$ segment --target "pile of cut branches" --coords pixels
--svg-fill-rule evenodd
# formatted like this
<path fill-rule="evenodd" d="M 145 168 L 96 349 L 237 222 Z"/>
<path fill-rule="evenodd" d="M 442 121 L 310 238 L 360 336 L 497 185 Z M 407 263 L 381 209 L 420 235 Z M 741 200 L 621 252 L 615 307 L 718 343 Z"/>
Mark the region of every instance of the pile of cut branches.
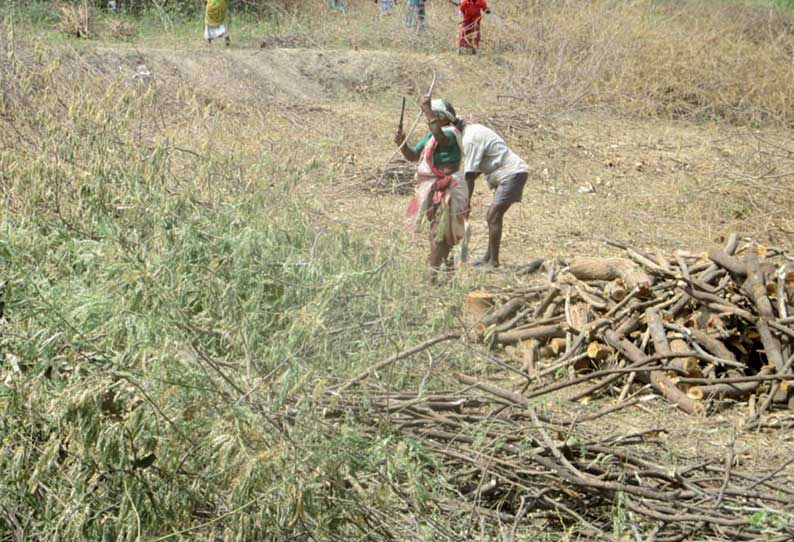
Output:
<path fill-rule="evenodd" d="M 703 415 L 722 400 L 748 400 L 752 408 L 744 427 L 786 427 L 783 417 L 769 415 L 776 404 L 787 407 L 792 368 L 794 271 L 784 251 L 748 243 L 740 248 L 738 238 L 732 235 L 723 248 L 703 255 L 679 251 L 671 256 L 647 253 L 621 244 L 625 257 L 583 258 L 545 264 L 545 283 L 470 292 L 461 311 L 466 329 L 448 331 L 380 362 L 332 390 L 324 414 L 330 418 L 345 417 L 408 437 L 434 456 L 438 476 L 450 487 L 446 498 L 434 503 L 440 513 L 466 513 L 501 531 L 531 537 L 527 530 L 573 529 L 583 540 L 630 539 L 659 541 L 712 540 L 785 541 L 794 537 L 794 458 L 760 469 L 744 463 L 736 449 L 736 427 L 723 459 L 671 450 L 664 436 L 671 428 L 652 426 L 633 432 L 610 432 L 590 421 L 662 395 L 687 414 Z M 502 369 L 497 376 L 454 374 L 457 384 L 432 393 L 389 393 L 381 387 L 353 388 L 394 363 L 440 343 L 464 338 L 507 354 L 487 356 Z M 543 399 L 564 388 L 566 400 L 581 400 L 612 392 L 621 398 L 591 413 L 579 408 L 573 415 Z M 383 532 L 396 531 L 399 521 L 381 525 Z M 657 393 L 642 394 L 641 385 Z"/>
<path fill-rule="evenodd" d="M 400 160 L 392 161 L 387 165 L 383 171 L 379 170 L 367 170 L 362 173 L 360 181 L 366 189 L 372 192 L 384 194 L 409 195 L 413 194 L 415 185 L 414 178 L 416 169 L 416 165 L 402 159 Z"/>
<path fill-rule="evenodd" d="M 740 249 L 737 237 L 732 235 L 723 248 L 701 255 L 678 251 L 673 256 L 645 253 L 621 244 L 626 257 L 604 258 L 576 257 L 564 265 L 548 266 L 547 284 L 505 292 L 475 291 L 468 295 L 463 308 L 464 319 L 470 323 L 469 338 L 505 350 L 535 382 L 564 368 L 571 368 L 580 376 L 527 391 L 527 399 L 564 388 L 578 386 L 570 399 L 581 400 L 614 389 L 621 389 L 624 397 L 633 383 L 649 385 L 688 414 L 703 414 L 711 399 L 746 399 L 750 402 L 751 424 L 761 424 L 762 417 L 774 405 L 794 406 L 794 400 L 789 400 L 789 382 L 794 379 L 792 368 L 794 329 L 794 267 L 782 250 L 748 244 Z"/>
<path fill-rule="evenodd" d="M 454 513 L 483 518 L 485 523 L 503 533 L 527 535 L 527 528 L 538 532 L 573 527 L 582 540 L 613 540 L 633 533 L 633 539 L 661 542 L 701 539 L 782 542 L 794 536 L 794 487 L 781 468 L 769 473 L 756 473 L 735 466 L 732 443 L 729 459 L 723 463 L 696 457 L 676 457 L 676 467 L 671 469 L 669 454 L 660 438 L 667 431 L 658 428 L 627 434 L 607 435 L 570 424 L 549 413 L 539 411 L 521 394 L 461 375 L 457 377 L 467 388 L 428 395 L 372 393 L 363 400 L 350 392 L 335 400 L 324 413 L 330 418 L 355 416 L 360 422 L 384 428 L 384 424 L 421 445 L 438 458 L 437 467 L 451 490 L 447 499 L 434 503 L 440 514 Z M 382 522 L 373 529 L 386 533 L 400 531 L 399 509 L 395 509 L 392 523 Z M 404 511 L 410 512 L 413 503 L 405 501 Z M 358 480 L 353 486 L 367 486 L 369 482 Z M 615 527 L 616 516 L 620 516 L 622 527 Z"/>
<path fill-rule="evenodd" d="M 501 135 L 509 140 L 521 138 L 537 139 L 538 133 L 542 131 L 549 132 L 550 128 L 542 126 L 538 120 L 533 118 L 529 118 L 525 115 L 517 116 L 511 111 L 504 111 L 491 114 L 480 122 L 485 125 L 491 127 Z"/>

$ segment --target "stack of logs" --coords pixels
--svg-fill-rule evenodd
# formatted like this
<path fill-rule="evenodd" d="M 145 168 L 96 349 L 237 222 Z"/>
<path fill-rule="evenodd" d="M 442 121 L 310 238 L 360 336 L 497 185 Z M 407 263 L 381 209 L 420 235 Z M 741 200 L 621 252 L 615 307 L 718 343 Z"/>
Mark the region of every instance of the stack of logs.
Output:
<path fill-rule="evenodd" d="M 624 250 L 625 257 L 601 258 L 577 257 L 565 265 L 547 268 L 548 284 L 503 292 L 478 291 L 468 294 L 462 313 L 469 327 L 469 339 L 501 347 L 512 357 L 521 361 L 523 369 L 534 381 L 570 366 L 582 376 L 529 391 L 524 397 L 535 397 L 567 386 L 581 385 L 570 398 L 579 401 L 621 383 L 625 393 L 633 382 L 648 384 L 688 414 L 703 414 L 705 400 L 712 398 L 750 399 L 752 417 L 757 419 L 774 404 L 786 404 L 794 410 L 794 397 L 790 402 L 788 381 L 793 380 L 794 298 L 794 264 L 789 263 L 782 250 L 748 244 L 740 249 L 737 237 L 732 235 L 723 248 L 699 255 L 679 251 L 672 256 L 645 253 L 628 246 L 615 244 Z"/>

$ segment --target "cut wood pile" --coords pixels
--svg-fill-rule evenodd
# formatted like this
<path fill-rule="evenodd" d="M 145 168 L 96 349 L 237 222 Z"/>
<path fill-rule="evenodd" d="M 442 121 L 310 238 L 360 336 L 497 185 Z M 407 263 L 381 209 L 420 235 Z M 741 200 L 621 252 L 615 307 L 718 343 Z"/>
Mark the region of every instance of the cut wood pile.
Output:
<path fill-rule="evenodd" d="M 741 247 L 733 235 L 722 249 L 699 255 L 679 251 L 672 256 L 646 253 L 621 244 L 625 257 L 603 258 L 578 257 L 559 265 L 547 266 L 547 283 L 506 292 L 476 291 L 468 294 L 462 311 L 470 339 L 500 348 L 519 364 L 532 383 L 523 396 L 529 399 L 568 387 L 567 398 L 581 401 L 611 391 L 625 397 L 633 385 L 648 385 L 687 414 L 704 415 L 709 404 L 722 399 L 748 400 L 751 424 L 761 424 L 763 415 L 778 405 L 794 409 L 794 395 L 789 393 L 794 349 L 794 267 L 780 250 L 748 244 Z M 561 369 L 577 376 L 542 386 L 543 377 L 560 374 Z"/>
<path fill-rule="evenodd" d="M 701 416 L 723 401 L 744 400 L 752 407 L 744 428 L 792 427 L 783 416 L 771 416 L 772 410 L 790 408 L 794 296 L 791 269 L 784 251 L 740 243 L 733 235 L 722 249 L 701 255 L 679 252 L 671 256 L 646 253 L 623 245 L 624 258 L 576 258 L 564 263 L 546 261 L 544 284 L 469 293 L 461 310 L 466 329 L 448 331 L 383 360 L 329 391 L 324 412 L 328 419 L 355 419 L 375 431 L 386 430 L 416 443 L 433 457 L 433 475 L 450 490 L 435 501 L 422 504 L 442 514 L 460 514 L 462 518 L 479 518 L 482 538 L 489 527 L 506 540 L 535 539 L 538 533 L 563 530 L 576 540 L 635 540 L 661 542 L 704 540 L 783 542 L 794 539 L 794 458 L 782 453 L 779 464 L 746 462 L 735 428 L 726 428 L 724 457 L 710 457 L 697 447 L 671 446 L 665 426 L 626 431 L 601 419 L 619 410 L 665 400 L 691 416 Z M 365 381 L 401 361 L 441 343 L 463 339 L 493 348 L 485 357 L 499 372 L 490 375 L 454 374 L 454 383 L 431 393 L 389 393 L 380 385 L 361 388 Z M 408 499 L 372 529 L 396 540 L 417 505 Z M 603 394 L 618 396 L 599 408 L 572 405 L 557 398 L 581 401 Z M 360 491 L 365 509 L 367 489 L 375 482 L 351 477 L 350 484 Z M 450 532 L 438 539 L 460 539 Z M 539 400 L 560 391 L 553 401 Z M 395 493 L 407 496 L 394 481 Z"/>

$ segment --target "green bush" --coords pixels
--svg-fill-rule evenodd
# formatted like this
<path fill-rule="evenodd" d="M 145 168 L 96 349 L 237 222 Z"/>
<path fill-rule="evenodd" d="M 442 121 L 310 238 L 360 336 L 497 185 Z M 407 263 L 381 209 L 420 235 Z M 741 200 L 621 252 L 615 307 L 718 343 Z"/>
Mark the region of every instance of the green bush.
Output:
<path fill-rule="evenodd" d="M 181 148 L 150 125 L 141 135 L 141 121 L 159 114 L 163 96 L 122 79 L 68 79 L 82 59 L 42 50 L 39 58 L 14 56 L 0 67 L 4 88 L 0 122 L 15 138 L 0 140 L 0 183 L 2 198 L 0 249 L 4 310 L 0 329 L 0 541 L 12 540 L 15 524 L 33 541 L 173 540 L 283 540 L 291 537 L 342 538 L 359 532 L 361 510 L 349 505 L 359 500 L 348 479 L 378 475 L 387 455 L 392 475 L 425 488 L 430 462 L 419 446 L 385 435 L 365 434 L 343 415 L 329 422 L 319 401 L 327 385 L 358 373 L 374 360 L 394 353 L 395 342 L 432 333 L 440 313 L 415 321 L 417 273 L 409 268 L 399 241 L 374 247 L 340 226 L 319 223 L 304 187 L 325 175 L 321 163 L 287 169 L 266 153 L 254 162 L 241 155 Z M 368 504 L 387 511 L 398 499 L 391 490 L 372 486 Z"/>

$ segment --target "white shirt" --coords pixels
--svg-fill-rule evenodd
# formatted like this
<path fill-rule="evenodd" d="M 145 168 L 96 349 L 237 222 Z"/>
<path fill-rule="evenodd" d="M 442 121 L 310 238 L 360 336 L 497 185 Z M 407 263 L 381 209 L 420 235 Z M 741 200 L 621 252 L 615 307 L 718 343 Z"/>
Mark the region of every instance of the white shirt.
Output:
<path fill-rule="evenodd" d="M 483 173 L 487 175 L 487 180 L 491 188 L 495 189 L 501 183 L 518 173 L 528 173 L 528 166 L 518 155 L 511 150 L 497 133 L 483 125 L 466 123 L 464 127 L 462 139 L 464 158 L 464 167 L 465 173 Z"/>

